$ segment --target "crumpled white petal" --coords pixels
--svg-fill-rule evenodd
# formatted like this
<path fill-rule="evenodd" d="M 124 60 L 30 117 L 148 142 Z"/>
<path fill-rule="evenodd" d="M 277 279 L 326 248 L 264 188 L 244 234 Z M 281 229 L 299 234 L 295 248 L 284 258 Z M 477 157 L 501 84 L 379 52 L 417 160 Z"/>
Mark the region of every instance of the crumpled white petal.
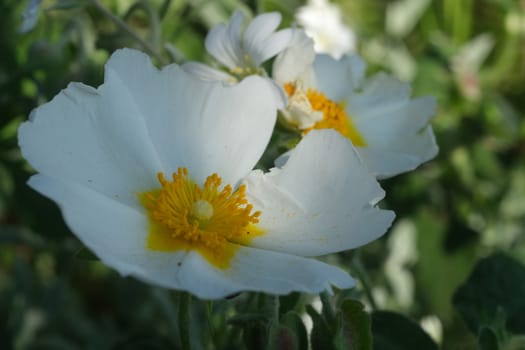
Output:
<path fill-rule="evenodd" d="M 384 74 L 378 74 L 363 84 L 361 92 L 349 95 L 346 100 L 346 111 L 353 118 L 357 128 L 365 138 L 368 146 L 359 148 L 360 154 L 371 170 L 379 178 L 386 178 L 414 169 L 421 164 L 433 158 L 437 154 L 438 150 L 430 122 L 435 113 L 436 103 L 433 97 L 427 96 L 411 99 L 411 90 L 409 84 L 403 83 L 394 78 Z"/>
<path fill-rule="evenodd" d="M 286 49 L 281 52 L 276 58 L 273 64 L 272 77 L 278 82 L 282 84 L 294 82 L 300 78 L 302 79 L 302 84 L 309 86 L 313 84 L 310 77 L 313 77 L 313 70 L 312 65 L 316 56 L 313 46 L 313 40 L 306 36 L 303 30 L 297 29 L 293 29 L 293 33 L 292 38 Z"/>
<path fill-rule="evenodd" d="M 275 169 L 267 175 L 255 170 L 246 180 L 248 198 L 255 208 L 262 212 L 258 226 L 266 233 L 253 239 L 252 245 L 260 248 L 292 253 L 303 256 L 317 256 L 355 248 L 376 239 L 383 234 L 390 225 L 394 217 L 393 212 L 379 209 L 374 206 L 385 195 L 373 175 L 369 173 L 353 148 L 350 142 L 334 130 L 311 130 L 290 154 L 282 169 Z M 323 182 L 318 179 L 328 179 Z"/>
<path fill-rule="evenodd" d="M 329 98 L 336 102 L 345 101 L 350 93 L 354 92 L 360 88 L 364 80 L 365 76 L 366 64 L 359 55 L 344 55 L 339 59 L 335 59 L 328 55 L 318 54 L 315 59 L 314 63 L 314 67 L 316 78 L 317 89 L 325 94 Z"/>

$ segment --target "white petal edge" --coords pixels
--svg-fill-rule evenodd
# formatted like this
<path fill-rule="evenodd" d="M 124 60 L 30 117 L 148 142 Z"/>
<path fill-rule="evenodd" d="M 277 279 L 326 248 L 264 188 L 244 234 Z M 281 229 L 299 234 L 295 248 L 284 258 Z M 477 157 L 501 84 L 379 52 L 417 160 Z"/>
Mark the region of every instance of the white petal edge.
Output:
<path fill-rule="evenodd" d="M 122 79 L 132 92 L 137 104 L 146 116 L 147 128 L 168 175 L 176 171 L 178 167 L 186 167 L 195 181 L 201 184 L 211 173 L 218 173 L 226 183 L 235 184 L 250 171 L 259 159 L 269 141 L 276 119 L 276 112 L 282 101 L 278 98 L 275 86 L 266 79 L 256 76 L 251 76 L 232 86 L 227 86 L 221 82 L 211 82 L 200 79 L 186 72 L 177 65 L 168 65 L 161 72 L 152 65 L 147 56 L 137 51 L 127 50 L 118 55 L 114 54 L 106 66 Z M 144 59 L 150 64 L 137 71 L 137 67 Z M 148 92 L 143 91 L 143 86 L 152 86 Z"/>
<path fill-rule="evenodd" d="M 32 112 L 29 120 L 21 125 L 18 132 L 19 144 L 23 155 L 35 169 L 44 174 L 81 184 L 101 193 L 129 206 L 137 206 L 133 191 L 146 190 L 156 184 L 155 171 L 161 171 L 163 167 L 149 136 L 142 118 L 126 88 L 121 86 L 120 80 L 107 77 L 107 84 L 97 89 L 78 83 L 72 83 L 51 101 L 39 107 Z"/>
<path fill-rule="evenodd" d="M 258 226 L 266 233 L 253 239 L 250 244 L 255 247 L 304 256 L 317 256 L 356 248 L 378 238 L 385 233 L 394 218 L 394 212 L 379 209 L 373 206 L 385 195 L 374 176 L 367 170 L 349 141 L 333 130 L 313 130 L 304 138 L 290 154 L 283 169 L 275 169 L 267 175 L 255 170 L 245 181 L 247 188 L 247 198 L 254 208 L 262 212 Z"/>
<path fill-rule="evenodd" d="M 181 67 L 185 71 L 201 79 L 208 81 L 222 81 L 227 84 L 233 84 L 237 82 L 236 78 L 222 71 L 198 62 L 187 62 L 181 65 Z"/>
<path fill-rule="evenodd" d="M 273 70 L 272 75 L 275 80 L 282 84 L 296 81 L 308 68 L 312 66 L 315 58 L 315 52 L 313 46 L 313 40 L 306 35 L 302 29 L 293 29 L 292 39 L 288 45 L 276 58 L 273 64 Z"/>
<path fill-rule="evenodd" d="M 363 89 L 360 93 L 350 94 L 347 99 L 346 106 L 347 113 L 352 117 L 357 128 L 367 142 L 367 146 L 358 148 L 359 153 L 372 172 L 379 178 L 386 178 L 415 169 L 418 166 L 434 157 L 438 151 L 432 129 L 429 125 L 431 118 L 435 115 L 436 105 L 435 99 L 430 96 L 410 98 L 411 89 L 409 84 L 403 83 L 392 77 L 380 73 L 371 78 L 363 84 Z"/>
<path fill-rule="evenodd" d="M 117 203 L 89 189 L 73 183 L 68 183 L 43 175 L 37 174 L 28 181 L 30 186 L 59 204 L 66 222 L 81 241 L 107 265 L 115 269 L 123 276 L 132 276 L 149 283 L 168 288 L 187 291 L 205 299 L 218 299 L 241 291 L 255 291 L 279 294 L 284 294 L 294 291 L 317 293 L 326 290 L 331 292 L 331 284 L 341 288 L 351 288 L 356 284 L 347 273 L 339 268 L 313 259 L 306 259 L 301 257 L 239 246 L 228 269 L 219 269 L 209 264 L 199 253 L 194 251 L 158 252 L 146 249 L 147 219 L 144 214 Z"/>
<path fill-rule="evenodd" d="M 147 218 L 142 211 L 133 209 L 119 203 L 84 186 L 41 174 L 36 174 L 29 179 L 28 185 L 40 193 L 56 202 L 60 207 L 65 221 L 74 234 L 96 255 L 107 265 L 115 269 L 124 276 L 130 275 L 145 274 L 159 263 L 155 259 L 155 253 L 146 249 L 146 243 L 148 224 Z"/>
<path fill-rule="evenodd" d="M 284 29 L 270 35 L 258 48 L 258 50 L 252 54 L 249 53 L 249 55 L 254 57 L 255 65 L 259 67 L 262 63 L 278 54 L 286 48 L 289 44 L 292 38 L 293 33 L 291 29 Z"/>
<path fill-rule="evenodd" d="M 325 94 L 329 98 L 336 102 L 341 102 L 346 100 L 349 95 L 360 87 L 363 82 L 366 66 L 363 60 L 357 54 L 351 55 L 343 55 L 339 60 L 325 54 L 318 54 L 315 59 L 314 64 L 314 68 L 317 85 L 317 89 Z"/>
<path fill-rule="evenodd" d="M 184 260 L 176 276 L 178 284 L 183 286 L 187 290 L 204 299 L 218 299 L 241 291 L 252 291 L 276 294 L 287 294 L 294 291 L 309 293 L 318 293 L 324 291 L 331 292 L 331 284 L 341 289 L 354 287 L 355 282 L 346 272 L 339 268 L 316 260 L 275 252 L 247 247 L 239 247 L 227 270 L 223 270 L 212 266 L 196 252 L 190 252 Z M 168 283 L 165 287 L 171 287 Z"/>
<path fill-rule="evenodd" d="M 409 140 L 410 145 L 406 150 L 359 148 L 359 153 L 363 160 L 378 179 L 386 179 L 415 169 L 422 164 L 436 156 L 439 151 L 431 125 Z"/>
<path fill-rule="evenodd" d="M 269 13 L 266 13 L 256 16 L 248 25 L 243 34 L 242 41 L 244 50 L 255 62 L 255 66 L 259 66 L 262 61 L 262 57 L 260 56 L 261 48 L 265 42 L 272 34 L 276 29 L 281 21 L 281 14 L 277 12 L 273 12 Z"/>

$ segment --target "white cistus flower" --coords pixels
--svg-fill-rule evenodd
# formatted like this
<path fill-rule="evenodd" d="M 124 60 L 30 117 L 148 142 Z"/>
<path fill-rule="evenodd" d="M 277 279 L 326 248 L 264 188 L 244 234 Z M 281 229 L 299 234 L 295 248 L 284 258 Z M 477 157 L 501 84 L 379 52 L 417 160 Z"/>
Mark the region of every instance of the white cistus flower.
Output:
<path fill-rule="evenodd" d="M 219 24 L 210 30 L 205 40 L 205 47 L 208 52 L 220 65 L 222 69 L 215 69 L 201 63 L 191 62 L 184 64 L 184 69 L 196 74 L 206 80 L 222 80 L 232 82 L 236 82 L 249 75 L 265 75 L 262 64 L 282 51 L 288 44 L 292 36 L 291 29 L 276 30 L 281 21 L 281 16 L 278 12 L 264 13 L 253 18 L 249 23 L 245 24 L 244 14 L 237 10 L 226 24 Z"/>
<path fill-rule="evenodd" d="M 258 291 L 277 294 L 299 291 L 313 293 L 331 289 L 331 284 L 344 289 L 354 285 L 353 279 L 342 269 L 319 261 L 313 257 L 358 247 L 384 234 L 393 219 L 394 213 L 375 207 L 385 193 L 360 161 L 350 142 L 331 130 L 315 131 L 306 136 L 292 152 L 286 166 L 267 173 L 252 170 L 265 149 L 274 128 L 277 107 L 272 90 L 263 78 L 252 76 L 233 86 L 197 79 L 174 64 L 157 70 L 146 55 L 137 51 L 125 49 L 115 52 L 106 65 L 104 84 L 96 88 L 73 82 L 51 101 L 35 109 L 19 129 L 18 136 L 22 154 L 38 172 L 28 180 L 31 187 L 58 203 L 66 222 L 76 236 L 106 264 L 119 272 L 159 286 L 187 291 L 206 299 L 220 298 L 241 291 Z"/>
<path fill-rule="evenodd" d="M 327 0 L 309 0 L 307 5 L 299 8 L 295 16 L 298 22 L 304 29 L 307 35 L 313 39 L 316 52 L 329 54 L 336 58 L 340 58 L 343 54 L 353 52 L 356 45 L 356 37 L 353 31 L 343 23 L 340 8 L 336 5 L 331 3 Z"/>
<path fill-rule="evenodd" d="M 432 128 L 429 124 L 435 112 L 436 106 L 434 98 L 430 96 L 411 98 L 411 84 L 401 82 L 390 75 L 379 73 L 369 78 L 365 78 L 365 64 L 358 55 L 345 55 L 338 59 L 322 54 L 312 54 L 312 47 L 308 45 L 308 39 L 302 30 L 296 29 L 290 46 L 276 57 L 273 67 L 273 77 L 285 90 L 288 96 L 288 103 L 282 114 L 284 123 L 306 134 L 314 129 L 333 128 L 351 141 L 371 171 L 379 178 L 387 178 L 413 169 L 435 156 L 438 150 Z"/>

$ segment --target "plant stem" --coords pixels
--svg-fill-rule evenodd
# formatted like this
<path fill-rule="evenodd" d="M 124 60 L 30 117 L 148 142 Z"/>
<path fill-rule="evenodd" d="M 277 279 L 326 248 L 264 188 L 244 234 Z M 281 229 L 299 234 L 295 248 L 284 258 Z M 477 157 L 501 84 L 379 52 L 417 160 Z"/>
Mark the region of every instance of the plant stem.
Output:
<path fill-rule="evenodd" d="M 121 19 L 115 15 L 108 9 L 98 0 L 91 0 L 91 2 L 99 11 L 116 25 L 122 30 L 130 36 L 136 41 L 144 48 L 147 53 L 155 57 L 162 65 L 167 63 L 160 53 L 146 41 L 141 38 L 130 26 Z"/>
<path fill-rule="evenodd" d="M 179 329 L 181 344 L 183 349 L 191 349 L 190 324 L 191 313 L 190 311 L 191 295 L 187 292 L 181 292 L 180 296 L 179 313 Z"/>
<path fill-rule="evenodd" d="M 356 255 L 351 262 L 351 267 L 356 276 L 361 283 L 362 284 L 365 295 L 368 300 L 373 311 L 377 310 L 378 308 L 377 304 L 373 296 L 366 272 L 364 268 L 358 255 Z"/>

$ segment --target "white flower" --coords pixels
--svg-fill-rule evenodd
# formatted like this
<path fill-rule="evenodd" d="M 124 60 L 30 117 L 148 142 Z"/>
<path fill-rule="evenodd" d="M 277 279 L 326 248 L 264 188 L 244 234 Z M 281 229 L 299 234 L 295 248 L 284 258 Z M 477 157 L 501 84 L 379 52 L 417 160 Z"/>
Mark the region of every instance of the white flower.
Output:
<path fill-rule="evenodd" d="M 219 298 L 240 291 L 258 291 L 280 294 L 296 291 L 315 293 L 330 289 L 331 284 L 343 289 L 354 285 L 352 278 L 341 269 L 310 258 L 357 247 L 381 236 L 393 220 L 393 213 L 374 207 L 384 194 L 376 181 L 362 165 L 349 142 L 331 130 L 312 132 L 294 149 L 286 166 L 266 174 L 252 169 L 265 149 L 273 130 L 277 106 L 271 89 L 263 78 L 252 76 L 233 86 L 203 81 L 188 74 L 175 64 L 158 71 L 146 55 L 132 50 L 120 50 L 113 55 L 106 66 L 104 84 L 97 89 L 78 83 L 72 83 L 50 102 L 36 109 L 19 130 L 19 143 L 24 156 L 38 172 L 29 181 L 30 186 L 59 204 L 66 222 L 79 239 L 105 263 L 120 272 L 160 286 L 188 291 L 202 298 Z"/>
<path fill-rule="evenodd" d="M 209 80 L 220 80 L 236 82 L 249 75 L 264 75 L 265 73 L 261 66 L 266 61 L 281 52 L 288 44 L 292 35 L 290 28 L 275 32 L 281 21 L 281 15 L 277 12 L 267 13 L 257 16 L 243 29 L 244 17 L 241 11 L 235 11 L 228 24 L 220 24 L 211 29 L 205 40 L 205 46 L 208 52 L 225 68 L 226 72 L 212 68 L 200 63 L 192 62 L 185 64 L 183 68 Z"/>
<path fill-rule="evenodd" d="M 296 18 L 299 24 L 304 27 L 306 34 L 314 40 L 316 52 L 329 54 L 336 58 L 340 58 L 343 54 L 355 51 L 356 37 L 352 30 L 343 23 L 339 7 L 326 0 L 309 0 L 307 5 L 299 8 L 296 15 Z"/>
<path fill-rule="evenodd" d="M 452 70 L 455 74 L 455 77 L 461 91 L 466 98 L 476 101 L 480 99 L 482 95 L 481 85 L 479 79 L 479 72 L 484 62 L 493 49 L 495 42 L 495 38 L 490 34 L 484 33 L 479 35 L 465 44 L 458 50 L 457 54 L 452 57 L 451 64 Z"/>
<path fill-rule="evenodd" d="M 319 54 L 312 57 L 310 48 L 305 44 L 304 35 L 300 30 L 295 30 L 292 44 L 276 58 L 273 69 L 273 78 L 284 87 L 289 97 L 287 106 L 283 114 L 286 123 L 294 126 L 305 134 L 313 129 L 333 128 L 352 141 L 360 155 L 371 171 L 379 178 L 390 177 L 413 169 L 436 155 L 437 149 L 432 129 L 429 122 L 435 112 L 435 100 L 430 96 L 412 99 L 410 85 L 399 81 L 391 76 L 381 73 L 365 79 L 365 64 L 358 55 L 344 56 L 338 60 L 326 55 Z"/>

